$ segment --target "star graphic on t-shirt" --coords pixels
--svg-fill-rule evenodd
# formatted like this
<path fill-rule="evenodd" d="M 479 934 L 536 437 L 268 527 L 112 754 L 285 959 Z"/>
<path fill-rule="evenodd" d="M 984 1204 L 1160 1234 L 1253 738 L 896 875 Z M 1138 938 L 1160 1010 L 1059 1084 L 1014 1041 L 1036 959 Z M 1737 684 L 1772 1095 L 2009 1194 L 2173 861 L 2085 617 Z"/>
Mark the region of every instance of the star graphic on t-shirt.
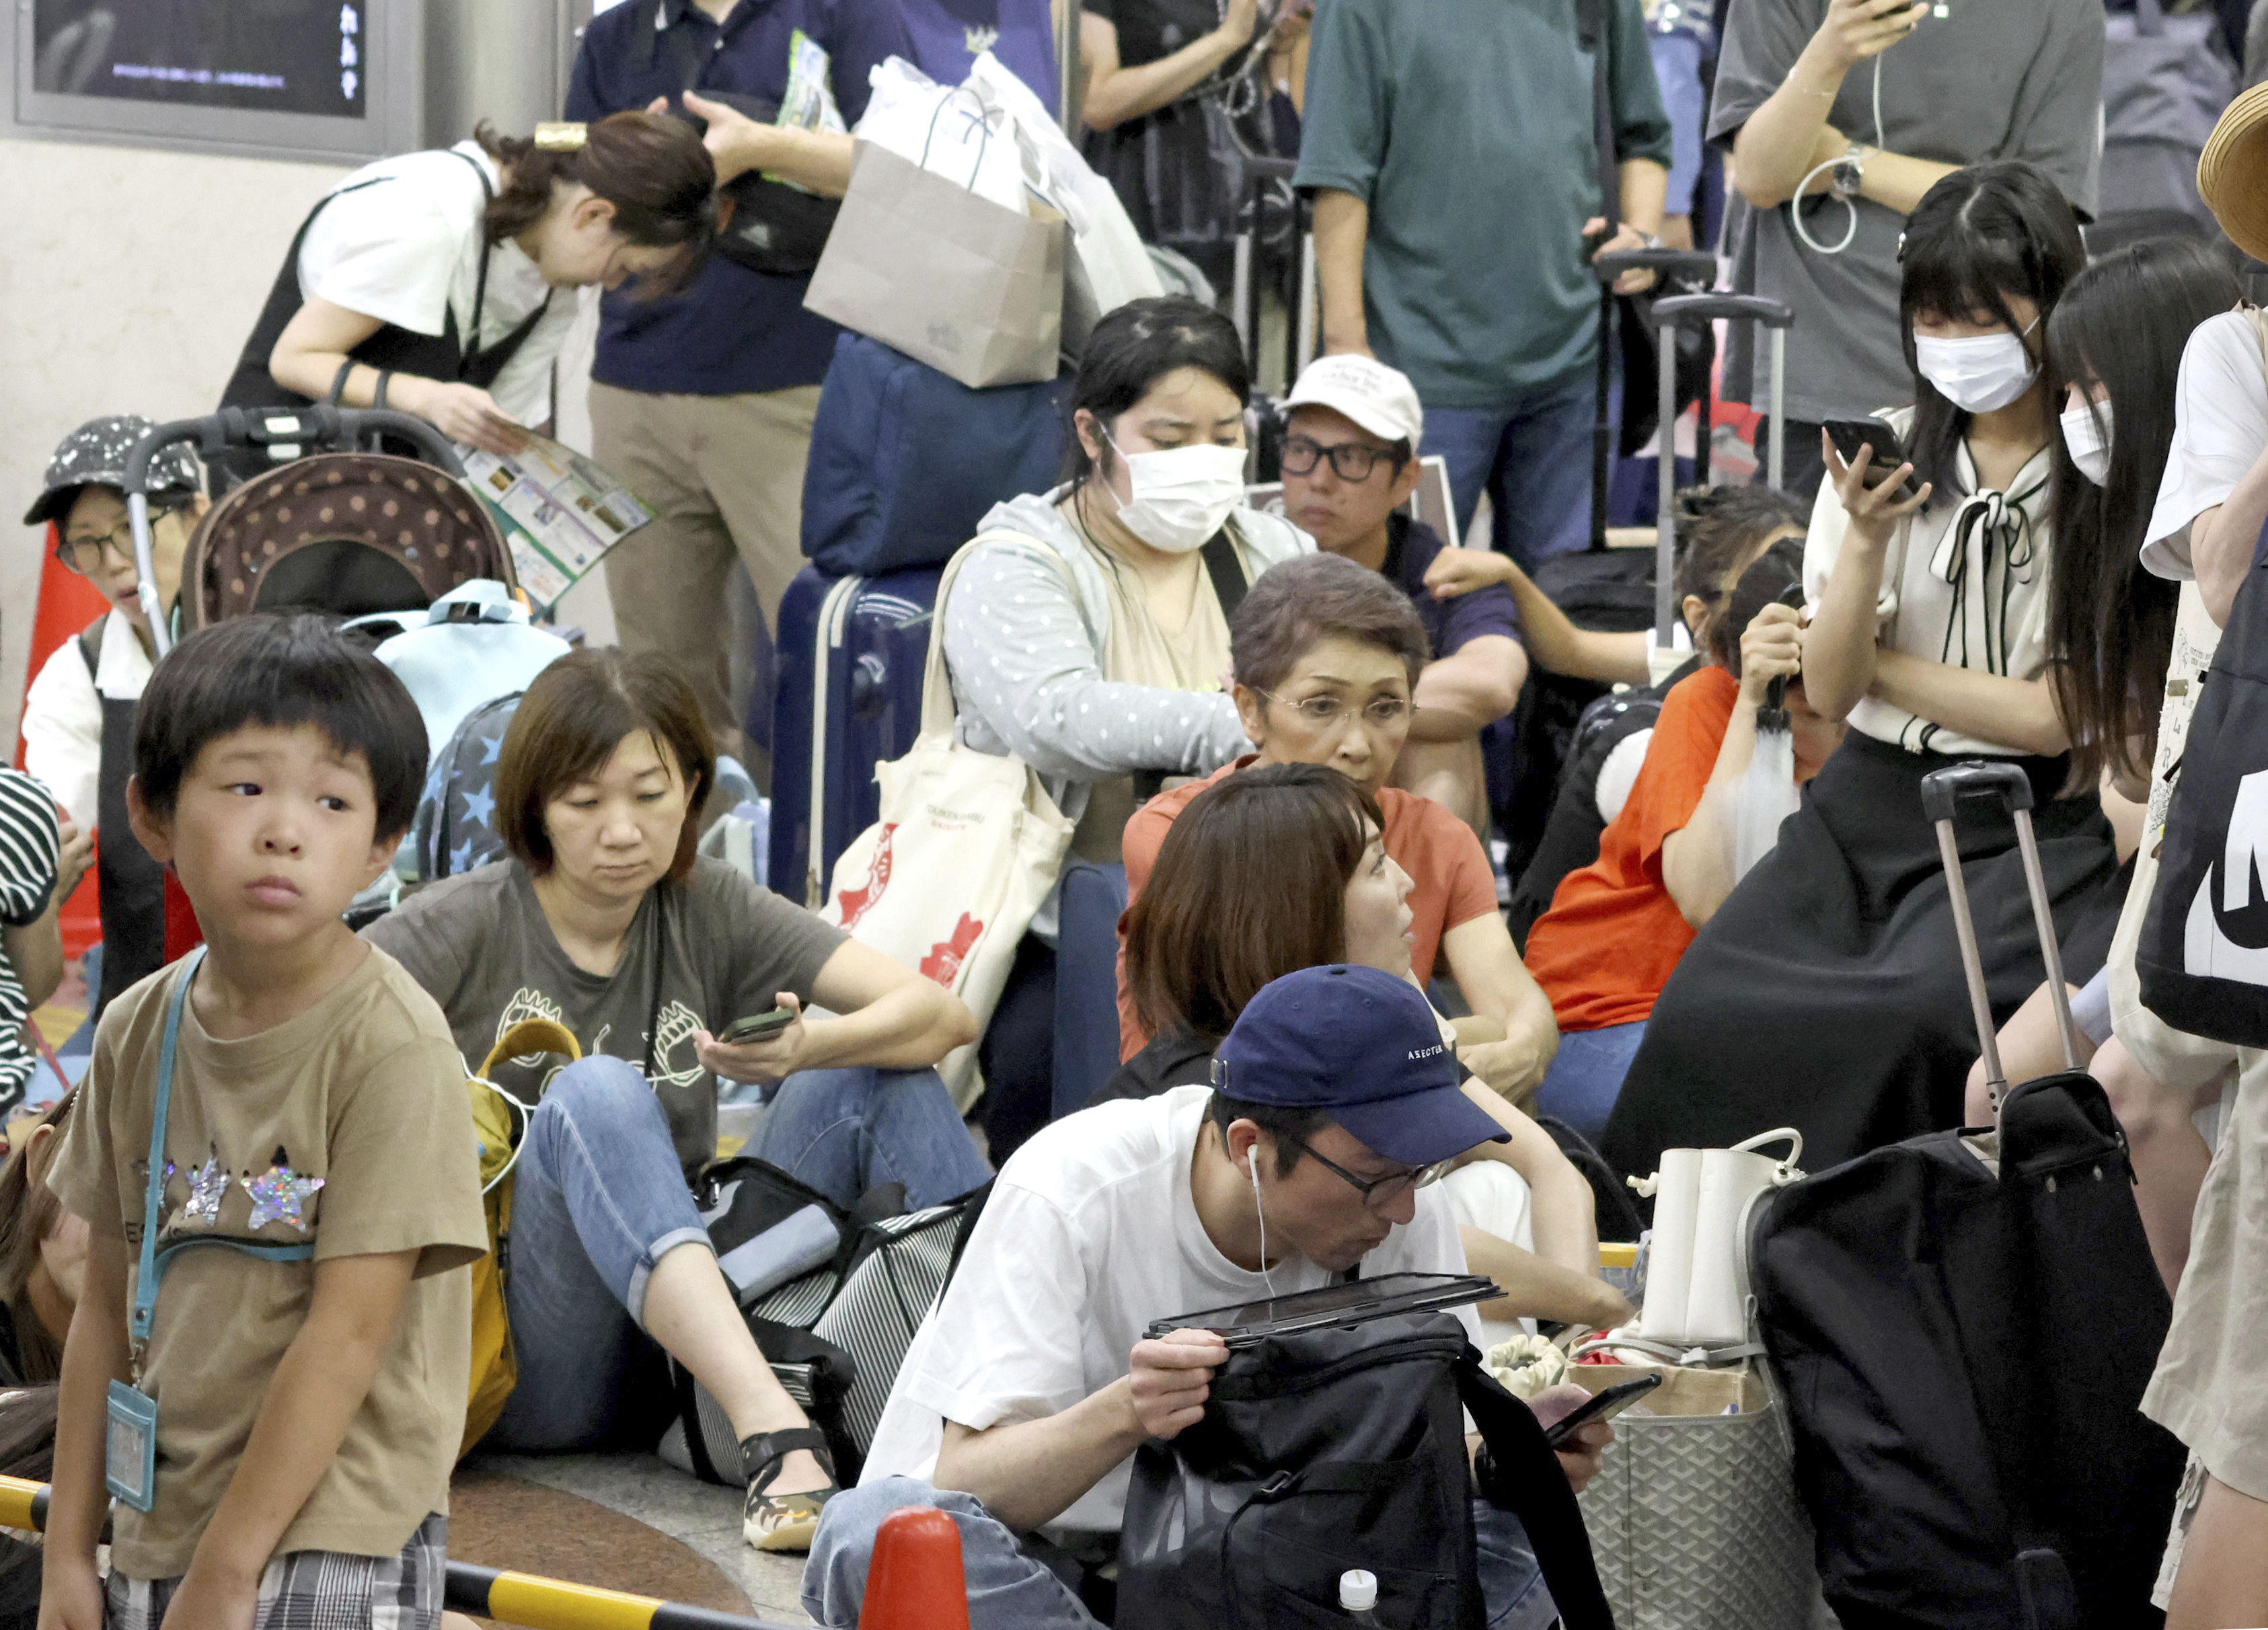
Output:
<path fill-rule="evenodd" d="M 247 1176 L 240 1181 L 254 1202 L 247 1226 L 255 1230 L 278 1222 L 305 1235 L 311 1230 L 304 1217 L 305 1202 L 324 1186 L 324 1178 L 299 1177 L 287 1164 L 285 1151 L 280 1147 L 269 1169 L 257 1177 Z"/>
<path fill-rule="evenodd" d="M 474 841 L 468 839 L 451 852 L 448 870 L 450 875 L 460 874 L 469 870 L 475 846 Z"/>
<path fill-rule="evenodd" d="M 461 792 L 460 797 L 464 805 L 464 819 L 484 826 L 492 826 L 495 804 L 491 788 L 485 785 L 480 788 Z"/>
<path fill-rule="evenodd" d="M 220 1160 L 216 1149 L 202 1164 L 189 1174 L 190 1197 L 183 1209 L 182 1221 L 217 1224 L 221 1203 L 230 1186 L 230 1174 Z"/>
<path fill-rule="evenodd" d="M 483 766 L 498 763 L 503 737 L 483 738 L 482 744 L 483 753 L 481 762 Z"/>

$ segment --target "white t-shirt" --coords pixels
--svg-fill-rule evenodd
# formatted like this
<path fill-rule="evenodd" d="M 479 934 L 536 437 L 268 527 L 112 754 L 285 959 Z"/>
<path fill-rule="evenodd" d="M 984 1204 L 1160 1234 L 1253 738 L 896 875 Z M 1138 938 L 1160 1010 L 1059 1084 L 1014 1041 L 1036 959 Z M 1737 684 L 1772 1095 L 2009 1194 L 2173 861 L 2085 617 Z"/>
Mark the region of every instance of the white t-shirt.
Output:
<path fill-rule="evenodd" d="M 2222 504 L 2268 444 L 2268 376 L 2264 376 L 2263 342 L 2251 316 L 2242 310 L 2221 313 L 2198 326 L 2186 342 L 2178 374 L 2176 430 L 2139 555 L 2144 568 L 2164 578 L 2191 578 L 2190 525 L 2199 513 Z"/>
<path fill-rule="evenodd" d="M 1969 496 L 1934 495 L 1926 507 L 1901 524 L 1886 553 L 1877 609 L 1879 643 L 1927 660 L 2031 681 L 2046 671 L 2051 547 L 2047 516 L 2050 457 L 2044 447 L 2021 467 L 2008 495 L 1980 489 L 1976 470 L 1965 444 L 1956 454 L 1960 482 Z M 2022 749 L 1958 734 L 1870 695 L 1854 705 L 1847 723 L 1869 736 L 1916 753 L 2021 756 Z M 1815 615 L 1846 533 L 1847 518 L 1832 481 L 1822 482 L 1805 543 L 1804 581 L 1808 615 Z M 1884 415 L 1902 437 L 1911 429 L 1911 409 Z"/>
<path fill-rule="evenodd" d="M 1103 1104 L 1051 1124 L 1018 1150 L 1001 1172 L 948 1290 L 921 1326 L 901 1369 L 866 1458 L 862 1482 L 898 1475 L 932 1478 L 946 1418 L 976 1430 L 1056 1415 L 1129 1373 L 1130 1351 L 1152 1321 L 1269 1296 L 1320 1289 L 1334 1275 L 1301 1258 L 1285 1258 L 1264 1276 L 1236 1267 L 1214 1246 L 1196 1214 L 1189 1185 L 1193 1154 L 1211 1089 L 1190 1084 L 1148 1099 Z M 1465 1259 L 1447 1197 L 1436 1187 L 1418 1191 L 1414 1221 L 1398 1228 L 1361 1265 L 1366 1277 L 1403 1272 L 1465 1272 Z M 1050 1528 L 1106 1532 L 1120 1530 L 1130 1472 L 1130 1457 L 1064 1512 Z M 1469 1307 L 1458 1313 L 1477 1345 L 1479 1325 Z"/>
<path fill-rule="evenodd" d="M 300 246 L 298 273 L 301 292 L 421 334 L 440 336 L 453 312 L 461 342 L 472 320 L 482 253 L 482 219 L 487 199 L 468 157 L 497 189 L 502 186 L 497 167 L 475 141 L 447 150 L 415 152 L 378 161 L 350 175 L 314 217 Z M 551 368 L 578 308 L 571 293 L 561 293 L 490 389 L 504 410 L 531 427 L 549 420 Z M 477 349 L 493 346 L 511 333 L 554 293 L 529 257 L 509 239 L 490 248 Z"/>
<path fill-rule="evenodd" d="M 130 624 L 122 615 L 106 614 L 93 675 L 89 673 L 77 635 L 52 651 L 26 693 L 22 725 L 26 770 L 46 786 L 82 833 L 94 829 L 98 818 L 103 698 L 131 701 L 139 698 L 151 672 L 152 663 Z"/>

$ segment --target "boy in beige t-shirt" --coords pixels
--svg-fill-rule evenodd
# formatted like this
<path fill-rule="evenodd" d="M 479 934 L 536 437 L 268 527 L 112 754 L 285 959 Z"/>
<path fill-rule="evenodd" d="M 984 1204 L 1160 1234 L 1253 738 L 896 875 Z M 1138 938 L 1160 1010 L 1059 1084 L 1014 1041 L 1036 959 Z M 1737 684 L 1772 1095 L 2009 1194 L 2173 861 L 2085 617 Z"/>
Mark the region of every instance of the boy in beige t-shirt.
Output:
<path fill-rule="evenodd" d="M 206 949 L 125 991 L 105 1013 L 82 1100 L 48 1180 L 92 1229 L 85 1282 L 64 1355 L 40 1622 L 53 1630 L 246 1630 L 289 1624 L 438 1625 L 444 1579 L 447 1482 L 463 1428 L 469 1366 L 470 1264 L 487 1246 L 463 1069 L 439 1010 L 394 960 L 350 933 L 340 913 L 387 865 L 412 814 L 425 768 L 426 738 L 413 701 L 394 675 L 313 617 L 237 619 L 190 636 L 158 668 L 140 705 L 129 803 L 136 836 L 179 876 L 206 936 Z M 113 1380 L 135 1384 L 155 1412 L 155 1492 L 147 1512 L 118 1503 L 107 1583 L 96 1571 Z M 130 1340 L 163 1032 L 173 997 L 186 980 L 165 1136 L 157 1302 L 145 1351 Z M 305 1260 L 179 1246 L 190 1240 L 313 1248 Z"/>

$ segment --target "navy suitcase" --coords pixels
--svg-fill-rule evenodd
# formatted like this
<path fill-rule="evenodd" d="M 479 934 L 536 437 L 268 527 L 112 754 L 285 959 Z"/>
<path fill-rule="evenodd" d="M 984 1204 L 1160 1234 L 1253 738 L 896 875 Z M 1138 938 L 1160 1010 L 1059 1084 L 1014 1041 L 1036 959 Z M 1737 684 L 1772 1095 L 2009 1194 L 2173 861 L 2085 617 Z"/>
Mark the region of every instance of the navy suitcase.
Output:
<path fill-rule="evenodd" d="M 904 755 L 918 734 L 924 666 L 940 568 L 932 565 L 868 577 L 829 577 L 807 566 L 784 591 L 778 617 L 777 679 L 772 734 L 772 811 L 769 875 L 774 891 L 815 908 L 822 902 L 836 860 L 853 839 L 880 817 L 875 765 Z"/>

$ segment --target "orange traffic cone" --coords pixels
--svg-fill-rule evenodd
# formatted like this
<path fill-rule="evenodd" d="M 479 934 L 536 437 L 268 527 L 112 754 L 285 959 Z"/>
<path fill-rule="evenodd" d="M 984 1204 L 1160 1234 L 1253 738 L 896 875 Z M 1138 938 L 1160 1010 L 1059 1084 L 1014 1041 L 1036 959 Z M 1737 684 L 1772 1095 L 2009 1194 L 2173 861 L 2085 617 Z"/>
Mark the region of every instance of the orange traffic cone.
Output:
<path fill-rule="evenodd" d="M 959 1531 L 951 1516 L 932 1508 L 915 1508 L 895 1512 L 880 1524 L 874 1545 L 859 1621 L 859 1630 L 969 1630 L 967 1599 Z"/>
<path fill-rule="evenodd" d="M 56 529 L 52 522 L 45 531 L 46 547 L 26 668 L 26 684 L 40 672 L 50 654 L 108 609 L 108 600 L 94 584 L 65 568 L 55 554 Z M 58 911 L 65 955 L 78 958 L 101 935 L 96 871 L 90 869 L 79 888 Z M 23 744 L 19 731 L 14 764 L 23 765 Z"/>

